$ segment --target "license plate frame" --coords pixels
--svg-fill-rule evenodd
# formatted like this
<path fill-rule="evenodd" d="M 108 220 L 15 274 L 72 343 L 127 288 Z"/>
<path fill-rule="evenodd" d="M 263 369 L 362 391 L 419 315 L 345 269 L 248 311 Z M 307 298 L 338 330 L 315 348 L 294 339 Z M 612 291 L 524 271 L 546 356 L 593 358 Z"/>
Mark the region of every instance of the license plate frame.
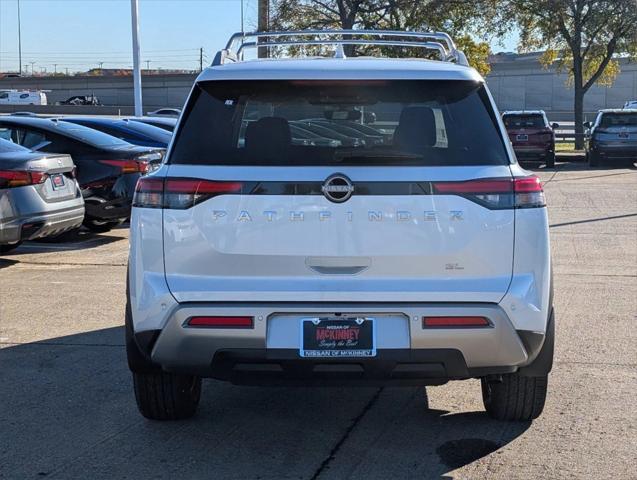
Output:
<path fill-rule="evenodd" d="M 299 355 L 304 358 L 372 358 L 376 356 L 376 318 L 364 316 L 348 316 L 346 317 L 308 317 L 300 319 L 300 332 Z"/>
<path fill-rule="evenodd" d="M 65 188 L 66 184 L 65 182 L 64 175 L 62 174 L 52 174 L 50 177 L 53 190 L 59 190 Z"/>

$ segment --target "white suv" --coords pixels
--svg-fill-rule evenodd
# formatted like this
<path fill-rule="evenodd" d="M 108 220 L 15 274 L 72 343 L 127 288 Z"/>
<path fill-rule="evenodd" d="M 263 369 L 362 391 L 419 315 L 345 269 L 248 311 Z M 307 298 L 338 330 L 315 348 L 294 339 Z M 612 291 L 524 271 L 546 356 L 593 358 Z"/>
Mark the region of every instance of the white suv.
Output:
<path fill-rule="evenodd" d="M 178 124 L 164 166 L 139 181 L 132 214 L 126 319 L 127 351 L 139 410 L 150 419 L 177 419 L 192 416 L 199 402 L 202 376 L 244 384 L 362 384 L 439 385 L 451 380 L 481 378 L 485 410 L 496 419 L 525 420 L 536 418 L 543 409 L 553 354 L 552 284 L 547 213 L 540 181 L 518 166 L 507 135 L 485 83 L 446 34 L 359 31 L 238 34 L 197 79 Z M 438 54 L 441 59 L 345 57 L 344 49 L 355 43 L 384 52 L 398 44 Z M 243 59 L 247 48 L 264 46 L 279 53 L 291 47 L 326 50 L 336 45 L 333 57 Z"/>

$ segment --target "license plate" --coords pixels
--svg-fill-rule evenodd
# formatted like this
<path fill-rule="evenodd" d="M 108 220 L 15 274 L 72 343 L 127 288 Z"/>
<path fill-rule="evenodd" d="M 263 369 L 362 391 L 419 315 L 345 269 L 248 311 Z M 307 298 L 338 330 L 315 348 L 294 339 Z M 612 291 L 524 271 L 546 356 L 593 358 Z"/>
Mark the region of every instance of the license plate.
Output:
<path fill-rule="evenodd" d="M 53 189 L 56 190 L 64 187 L 65 186 L 64 175 L 60 174 L 56 174 L 51 176 L 51 181 Z"/>
<path fill-rule="evenodd" d="M 305 318 L 301 320 L 301 340 L 300 357 L 328 357 L 332 358 L 339 357 L 374 357 L 376 353 L 375 325 L 374 319 L 367 317 L 350 317 L 346 318 Z"/>
<path fill-rule="evenodd" d="M 516 140 L 519 141 L 528 141 L 528 135 L 526 134 L 519 134 L 516 136 Z"/>

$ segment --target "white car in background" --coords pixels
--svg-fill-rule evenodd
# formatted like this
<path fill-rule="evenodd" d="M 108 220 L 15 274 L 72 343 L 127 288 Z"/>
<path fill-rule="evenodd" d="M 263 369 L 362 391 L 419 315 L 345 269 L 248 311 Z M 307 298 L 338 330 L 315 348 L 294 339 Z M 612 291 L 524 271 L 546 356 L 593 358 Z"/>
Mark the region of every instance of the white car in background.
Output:
<path fill-rule="evenodd" d="M 181 110 L 176 108 L 162 108 L 151 112 L 147 112 L 147 116 L 154 117 L 177 117 L 181 114 Z"/>
<path fill-rule="evenodd" d="M 633 101 L 628 101 L 625 103 L 623 108 L 626 109 L 637 109 L 637 100 L 631 100 Z"/>
<path fill-rule="evenodd" d="M 40 90 L 0 90 L 0 104 L 13 105 L 47 105 L 47 97 L 45 92 Z"/>

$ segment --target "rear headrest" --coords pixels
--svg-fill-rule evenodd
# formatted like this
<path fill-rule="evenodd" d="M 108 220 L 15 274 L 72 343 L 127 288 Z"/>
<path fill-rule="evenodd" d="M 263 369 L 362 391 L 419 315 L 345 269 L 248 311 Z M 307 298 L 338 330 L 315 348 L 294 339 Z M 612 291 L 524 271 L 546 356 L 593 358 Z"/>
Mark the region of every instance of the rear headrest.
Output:
<path fill-rule="evenodd" d="M 414 153 L 421 153 L 425 147 L 430 147 L 436 144 L 436 128 L 435 117 L 433 111 L 430 107 L 422 106 L 411 106 L 403 109 L 400 116 L 399 123 L 394 133 L 394 145 L 406 151 Z"/>
<path fill-rule="evenodd" d="M 278 117 L 264 117 L 256 121 L 251 123 L 247 126 L 245 134 L 245 146 L 250 155 L 257 155 L 264 161 L 275 160 L 282 155 L 286 155 L 292 139 L 289 123 L 286 119 Z"/>

